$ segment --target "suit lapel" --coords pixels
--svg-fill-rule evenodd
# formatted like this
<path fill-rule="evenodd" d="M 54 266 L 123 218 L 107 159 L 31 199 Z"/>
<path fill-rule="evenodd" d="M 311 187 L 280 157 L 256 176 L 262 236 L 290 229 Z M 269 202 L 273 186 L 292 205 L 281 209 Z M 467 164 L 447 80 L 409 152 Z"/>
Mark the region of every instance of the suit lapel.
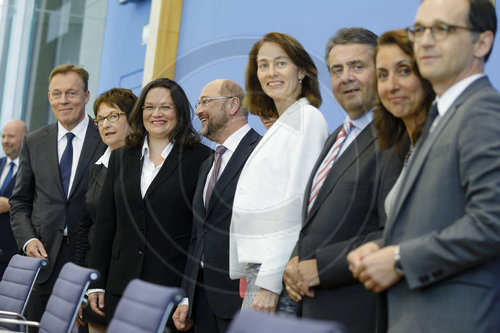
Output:
<path fill-rule="evenodd" d="M 193 199 L 193 208 L 196 220 L 200 221 L 204 221 L 206 216 L 206 211 L 203 198 L 204 189 L 207 177 L 213 163 L 214 156 L 213 154 L 203 162 L 200 168 L 196 190 Z"/>
<path fill-rule="evenodd" d="M 327 197 L 342 176 L 358 159 L 361 154 L 372 144 L 373 144 L 376 138 L 374 134 L 373 123 L 370 123 L 356 138 L 337 159 L 326 178 L 310 213 L 309 218 L 313 216 L 323 202 Z"/>
<path fill-rule="evenodd" d="M 457 99 L 450 107 L 446 113 L 439 121 L 439 122 L 432 132 L 426 137 L 421 139 L 417 145 L 415 155 L 408 168 L 409 168 L 406 176 L 404 180 L 399 194 L 390 218 L 387 222 L 387 230 L 389 230 L 393 225 L 399 213 L 411 190 L 415 184 L 427 159 L 432 148 L 440 136 L 445 130 L 451 119 L 457 114 L 457 110 L 463 102 L 471 96 L 478 87 L 489 81 L 485 78 L 483 79 L 479 79 L 471 84 Z"/>
<path fill-rule="evenodd" d="M 48 127 L 44 137 L 40 141 L 46 143 L 47 150 L 46 151 L 46 159 L 48 168 L 48 172 L 53 179 L 54 183 L 60 192 L 61 196 L 66 199 L 62 185 L 59 166 L 59 162 L 57 148 L 58 144 L 57 139 L 57 122 Z"/>
<path fill-rule="evenodd" d="M 207 216 L 213 208 L 215 200 L 219 200 L 223 192 L 227 186 L 244 165 L 256 144 L 259 140 L 259 135 L 252 128 L 243 138 L 238 145 L 235 151 L 215 185 L 207 211 Z M 213 156 L 212 161 L 211 166 L 213 162 Z"/>
<path fill-rule="evenodd" d="M 146 197 L 162 184 L 178 167 L 181 162 L 183 155 L 180 150 L 181 150 L 178 144 L 174 144 L 173 148 L 167 157 L 164 161 L 162 166 L 155 178 L 154 178 L 145 195 Z"/>
<path fill-rule="evenodd" d="M 126 179 L 121 180 L 123 184 L 127 183 L 130 184 L 130 193 L 131 199 L 138 202 L 142 202 L 141 186 L 141 176 L 143 159 L 141 159 L 141 151 L 140 147 L 135 149 L 125 149 L 121 150 L 121 155 L 119 163 L 123 163 L 123 168 L 124 172 L 123 175 Z"/>
<path fill-rule="evenodd" d="M 75 175 L 70 192 L 69 199 L 72 196 L 78 186 L 79 183 L 87 171 L 90 163 L 95 154 L 101 140 L 99 133 L 95 125 L 90 120 L 86 132 L 85 138 L 80 155 Z"/>

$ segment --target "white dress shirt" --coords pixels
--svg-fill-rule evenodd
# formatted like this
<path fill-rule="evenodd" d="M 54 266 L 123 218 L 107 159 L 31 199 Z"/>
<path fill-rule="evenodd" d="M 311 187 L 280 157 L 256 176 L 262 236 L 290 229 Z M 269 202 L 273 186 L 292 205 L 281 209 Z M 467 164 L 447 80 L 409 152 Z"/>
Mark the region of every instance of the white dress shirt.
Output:
<path fill-rule="evenodd" d="M 143 159 L 143 163 L 141 175 L 141 194 L 143 199 L 149 187 L 163 165 L 164 162 L 173 148 L 172 142 L 169 143 L 163 150 L 161 154 L 163 161 L 159 166 L 155 167 L 154 162 L 150 160 L 148 139 L 146 135 L 143 145 L 142 150 L 141 159 Z"/>
<path fill-rule="evenodd" d="M 16 174 L 19 166 L 19 157 L 13 160 L 9 158 L 11 157 L 6 156 L 6 162 L 2 171 L 0 178 L 0 187 L 2 186 L 7 175 L 9 171 L 11 162 L 14 162 L 14 166 L 13 170 L 12 177 Z"/>
<path fill-rule="evenodd" d="M 101 163 L 104 167 L 108 168 L 109 161 L 111 154 L 112 151 L 110 147 L 108 145 L 108 147 L 104 153 L 95 163 L 97 165 L 101 165 Z"/>
<path fill-rule="evenodd" d="M 371 111 L 364 114 L 356 119 L 352 120 L 347 115 L 346 120 L 350 121 L 353 125 L 353 126 L 341 147 L 341 148 L 337 156 L 338 159 L 347 148 L 357 137 L 373 120 L 373 115 Z"/>

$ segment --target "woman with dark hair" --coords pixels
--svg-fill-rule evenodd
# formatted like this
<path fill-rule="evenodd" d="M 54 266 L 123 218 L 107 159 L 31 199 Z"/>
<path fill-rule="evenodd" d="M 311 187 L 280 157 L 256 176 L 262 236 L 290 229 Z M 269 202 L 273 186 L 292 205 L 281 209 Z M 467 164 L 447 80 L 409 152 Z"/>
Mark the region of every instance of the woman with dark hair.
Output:
<path fill-rule="evenodd" d="M 85 199 L 85 209 L 83 218 L 79 225 L 78 239 L 76 245 L 75 263 L 84 266 L 88 266 L 89 262 L 90 248 L 94 242 L 95 224 L 100 195 L 102 191 L 104 181 L 106 174 L 111 151 L 124 145 L 126 136 L 130 133 L 130 128 L 128 122 L 128 118 L 133 108 L 137 98 L 131 90 L 118 88 L 114 88 L 102 94 L 95 100 L 93 108 L 95 117 L 94 122 L 98 127 L 100 135 L 102 140 L 108 147 L 102 157 L 92 166 L 88 169 L 88 178 Z M 88 307 L 83 310 L 83 318 L 84 322 L 88 323 L 88 329 L 90 333 L 97 332 L 105 332 L 105 319 L 92 312 Z"/>
<path fill-rule="evenodd" d="M 402 157 L 406 155 L 401 173 L 385 201 L 385 213 L 389 214 L 400 187 L 403 178 L 415 147 L 422 134 L 429 110 L 435 97 L 431 84 L 421 76 L 415 61 L 412 42 L 408 39 L 406 30 L 394 30 L 387 32 L 380 36 L 374 54 L 377 80 L 378 104 L 374 112 L 374 124 L 378 139 L 378 144 L 381 149 L 392 149 Z"/>
<path fill-rule="evenodd" d="M 95 244 L 91 249 L 91 267 L 99 270 L 101 278 L 91 286 L 102 290 L 89 295 L 89 301 L 92 309 L 110 319 L 127 284 L 136 277 L 157 284 L 180 287 L 184 270 L 192 226 L 191 204 L 197 182 L 199 166 L 213 152 L 201 143 L 191 124 L 192 110 L 184 92 L 178 84 L 168 78 L 160 78 L 149 83 L 143 88 L 130 117 L 132 132 L 127 138 L 126 146 L 112 152 L 98 210 L 96 227 Z"/>
<path fill-rule="evenodd" d="M 301 212 L 304 190 L 312 169 L 328 135 L 327 123 L 319 110 L 321 99 L 317 77 L 317 70 L 312 60 L 301 44 L 289 35 L 275 32 L 267 34 L 255 44 L 250 52 L 246 73 L 246 86 L 247 94 L 245 102 L 250 111 L 264 119 L 276 119 L 247 160 L 240 177 L 235 194 L 230 234 L 230 275 L 232 279 L 247 277 L 247 288 L 242 308 L 268 312 L 280 312 L 295 315 L 296 305 L 282 289 L 282 276 L 298 237 L 301 226 Z"/>

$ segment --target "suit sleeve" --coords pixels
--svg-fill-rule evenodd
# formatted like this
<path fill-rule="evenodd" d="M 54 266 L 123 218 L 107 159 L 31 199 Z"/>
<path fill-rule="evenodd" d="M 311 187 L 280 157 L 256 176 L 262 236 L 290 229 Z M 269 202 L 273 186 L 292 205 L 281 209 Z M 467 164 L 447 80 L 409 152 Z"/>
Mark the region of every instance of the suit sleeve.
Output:
<path fill-rule="evenodd" d="M 89 174 L 87 178 L 87 182 L 84 193 L 84 204 L 83 215 L 78 228 L 78 234 L 77 238 L 74 262 L 79 265 L 83 266 L 87 266 L 89 264 L 85 261 L 86 253 L 90 250 L 89 237 L 90 228 L 92 224 L 92 222 L 87 209 L 86 202 L 87 193 L 89 190 L 89 185 L 93 180 L 93 170 L 92 166 L 89 170 Z"/>
<path fill-rule="evenodd" d="M 119 165 L 120 158 L 119 154 L 124 151 L 121 149 L 112 152 L 98 207 L 95 228 L 95 236 L 94 243 L 90 250 L 90 267 L 97 269 L 101 274 L 99 280 L 91 284 L 91 288 L 98 288 L 105 289 L 111 259 L 114 236 L 116 229 L 116 209 L 114 189 L 115 177 L 117 177 L 117 169 Z"/>
<path fill-rule="evenodd" d="M 463 118 L 457 133 L 458 165 L 459 186 L 464 193 L 465 205 L 464 214 L 451 221 L 448 226 L 441 230 L 436 230 L 404 242 L 400 244 L 401 261 L 409 287 L 413 289 L 424 287 L 435 283 L 484 263 L 500 255 L 500 134 L 498 127 L 500 120 L 500 95 L 496 92 L 488 94 L 479 100 L 469 101 L 462 107 L 467 108 L 467 116 Z"/>
<path fill-rule="evenodd" d="M 35 181 L 30 159 L 29 144 L 26 137 L 24 137 L 20 155 L 19 166 L 16 179 L 16 184 L 12 196 L 9 201 L 11 208 L 10 212 L 11 220 L 11 226 L 19 249 L 22 251 L 24 244 L 30 239 L 39 237 L 36 232 L 32 224 L 31 218 L 35 189 Z"/>

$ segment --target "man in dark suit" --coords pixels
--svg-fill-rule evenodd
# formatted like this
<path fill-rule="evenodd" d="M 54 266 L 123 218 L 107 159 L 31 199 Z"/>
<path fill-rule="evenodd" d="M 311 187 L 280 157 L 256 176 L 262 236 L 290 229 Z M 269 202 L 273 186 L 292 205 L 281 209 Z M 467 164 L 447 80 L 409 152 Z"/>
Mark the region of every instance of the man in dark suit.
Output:
<path fill-rule="evenodd" d="M 19 249 L 28 256 L 49 258 L 49 266 L 40 272 L 27 308 L 28 319 L 40 320 L 55 281 L 63 265 L 74 257 L 75 247 L 79 222 L 83 213 L 84 189 L 88 167 L 92 164 L 103 154 L 105 147 L 102 143 L 97 129 L 85 112 L 85 106 L 89 99 L 88 82 L 88 73 L 82 67 L 66 64 L 55 67 L 50 74 L 48 98 L 57 123 L 45 126 L 27 135 L 24 139 L 20 155 L 20 161 L 15 188 L 10 200 L 11 208 L 11 225 Z"/>
<path fill-rule="evenodd" d="M 410 164 L 388 219 L 382 242 L 365 244 L 348 255 L 353 272 L 367 288 L 376 292 L 387 290 L 389 332 L 500 332 L 500 285 L 497 280 L 500 275 L 500 144 L 500 94 L 491 85 L 484 73 L 484 66 L 492 47 L 497 25 L 495 9 L 489 0 L 424 0 L 420 4 L 413 27 L 409 28 L 409 37 L 413 40 L 416 59 L 421 75 L 431 82 L 438 98 L 430 113 L 426 128 Z"/>
<path fill-rule="evenodd" d="M 0 251 L 0 278 L 1 278 L 12 256 L 19 252 L 14 238 L 10 224 L 10 215 L 9 217 L 10 206 L 8 201 L 12 193 L 15 183 L 19 161 L 19 154 L 21 149 L 23 137 L 27 134 L 27 129 L 25 123 L 20 120 L 14 120 L 5 124 L 2 133 L 2 147 L 7 157 L 0 158 Z"/>
<path fill-rule="evenodd" d="M 189 329 L 193 319 L 195 332 L 225 332 L 234 314 L 241 306 L 242 300 L 239 295 L 239 281 L 229 279 L 229 232 L 234 194 L 239 176 L 243 166 L 261 137 L 247 124 L 248 111 L 241 105 L 244 93 L 239 85 L 229 80 L 215 80 L 206 85 L 200 95 L 196 110 L 196 114 L 202 122 L 201 134 L 217 143 L 216 155 L 205 161 L 200 170 L 200 174 L 193 202 L 194 228 L 190 245 L 187 264 L 183 281 L 183 287 L 187 292 L 187 298 L 178 307 L 173 316 L 176 328 L 183 331 Z"/>
<path fill-rule="evenodd" d="M 307 186 L 303 211 L 303 224 L 296 247 L 285 271 L 284 280 L 287 291 L 294 300 L 302 301 L 302 317 L 339 321 L 345 325 L 350 332 L 375 332 L 376 297 L 365 290 L 363 286 L 351 276 L 345 257 L 349 250 L 365 241 L 369 234 L 374 233 L 380 235 L 382 227 L 378 217 L 377 206 L 379 183 L 377 177 L 377 159 L 376 146 L 371 109 L 375 101 L 373 52 L 377 41 L 377 36 L 368 30 L 357 28 L 340 29 L 328 42 L 326 50 L 326 60 L 331 76 L 333 93 L 337 101 L 347 113 L 347 118 L 343 125 L 336 129 L 326 142 L 323 151 L 317 161 Z"/>

